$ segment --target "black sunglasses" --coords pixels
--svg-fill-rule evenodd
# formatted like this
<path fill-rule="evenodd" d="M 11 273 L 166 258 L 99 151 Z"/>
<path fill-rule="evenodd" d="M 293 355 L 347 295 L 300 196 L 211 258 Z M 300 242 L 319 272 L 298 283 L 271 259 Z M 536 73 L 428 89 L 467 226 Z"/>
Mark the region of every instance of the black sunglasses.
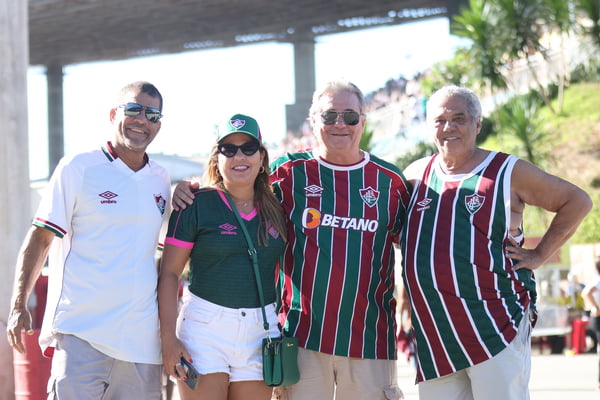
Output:
<path fill-rule="evenodd" d="M 334 110 L 328 110 L 320 113 L 322 123 L 325 125 L 334 125 L 337 121 L 340 114 L 343 115 L 343 120 L 346 125 L 354 126 L 358 124 L 360 120 L 360 114 L 357 112 L 352 110 L 344 111 L 340 113 Z"/>
<path fill-rule="evenodd" d="M 218 151 L 226 157 L 230 158 L 235 156 L 240 149 L 245 156 L 251 156 L 255 154 L 259 150 L 260 146 L 259 141 L 253 140 L 243 144 L 239 146 L 229 143 L 218 144 Z"/>
<path fill-rule="evenodd" d="M 128 103 L 117 106 L 124 109 L 124 114 L 129 117 L 134 117 L 139 115 L 143 111 L 145 111 L 145 115 L 149 122 L 153 123 L 157 123 L 162 117 L 161 111 L 153 107 L 143 106 L 139 104 L 135 103 Z"/>

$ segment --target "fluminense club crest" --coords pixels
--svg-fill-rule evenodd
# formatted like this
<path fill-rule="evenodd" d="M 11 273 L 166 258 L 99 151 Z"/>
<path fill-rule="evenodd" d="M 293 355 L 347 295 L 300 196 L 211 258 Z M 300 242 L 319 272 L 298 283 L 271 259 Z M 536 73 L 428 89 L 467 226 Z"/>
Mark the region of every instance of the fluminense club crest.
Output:
<path fill-rule="evenodd" d="M 380 192 L 376 190 L 369 186 L 369 187 L 358 190 L 363 200 L 369 207 L 373 207 L 377 202 L 379 197 Z"/>
<path fill-rule="evenodd" d="M 478 211 L 482 206 L 485 200 L 485 197 L 480 195 L 476 193 L 472 194 L 474 195 L 466 196 L 465 199 L 465 204 L 470 214 L 472 215 Z"/>
<path fill-rule="evenodd" d="M 157 206 L 162 216 L 164 214 L 166 207 L 166 201 L 162 194 L 157 194 L 159 195 L 154 195 L 154 198 Z"/>
<path fill-rule="evenodd" d="M 241 119 L 232 119 L 234 120 L 230 120 L 230 123 L 234 128 L 239 129 L 243 127 L 246 123 L 246 121 Z"/>

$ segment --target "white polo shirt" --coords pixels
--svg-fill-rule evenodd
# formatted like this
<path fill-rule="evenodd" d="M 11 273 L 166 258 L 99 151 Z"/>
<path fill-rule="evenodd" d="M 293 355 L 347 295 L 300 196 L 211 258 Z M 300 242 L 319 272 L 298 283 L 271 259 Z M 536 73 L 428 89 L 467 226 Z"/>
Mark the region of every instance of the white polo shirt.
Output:
<path fill-rule="evenodd" d="M 108 145 L 101 149 L 63 159 L 56 168 L 32 224 L 52 230 L 56 234 L 49 257 L 49 280 L 47 304 L 39 342 L 45 354 L 51 353 L 55 344 L 54 333 L 72 334 L 90 343 L 94 348 L 111 357 L 130 362 L 161 364 L 157 298 L 157 269 L 155 258 L 159 232 L 170 197 L 170 181 L 166 170 L 150 160 L 141 170 L 134 172 L 121 161 Z"/>

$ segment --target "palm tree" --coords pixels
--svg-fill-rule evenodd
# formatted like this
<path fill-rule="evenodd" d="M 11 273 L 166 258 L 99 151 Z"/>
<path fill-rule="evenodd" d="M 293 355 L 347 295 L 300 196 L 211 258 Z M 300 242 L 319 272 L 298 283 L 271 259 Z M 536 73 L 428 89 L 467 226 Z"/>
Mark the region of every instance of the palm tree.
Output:
<path fill-rule="evenodd" d="M 548 135 L 543 129 L 542 119 L 539 114 L 540 104 L 540 98 L 533 93 L 513 97 L 504 104 L 498 108 L 495 114 L 498 125 L 498 129 L 516 138 L 518 142 L 515 146 L 507 151 L 527 160 L 533 164 L 543 167 L 543 164 L 549 153 L 543 149 L 549 150 Z"/>
<path fill-rule="evenodd" d="M 552 113 L 555 113 L 548 91 L 542 82 L 538 73 L 538 67 L 533 59 L 541 55 L 547 61 L 547 49 L 541 44 L 541 39 L 545 31 L 545 25 L 549 19 L 548 10 L 543 0 L 495 0 L 496 6 L 492 8 L 493 12 L 498 13 L 498 19 L 502 21 L 504 42 L 509 60 L 513 61 L 524 59 L 537 89 L 545 103 Z"/>
<path fill-rule="evenodd" d="M 555 113 L 548 91 L 540 78 L 535 59 L 540 56 L 547 61 L 547 50 L 542 44 L 541 40 L 547 25 L 552 18 L 552 14 L 546 0 L 470 0 L 470 9 L 463 9 L 459 15 L 454 17 L 453 32 L 458 35 L 472 40 L 471 57 L 480 69 L 480 77 L 493 89 L 503 89 L 511 85 L 515 89 L 511 79 L 515 63 L 519 60 L 524 60 L 534 83 L 544 102 L 551 111 Z"/>
<path fill-rule="evenodd" d="M 452 23 L 452 30 L 455 35 L 467 38 L 473 42 L 469 52 L 471 60 L 470 66 L 475 67 L 474 74 L 482 83 L 484 87 L 488 87 L 492 92 L 496 89 L 503 89 L 507 87 L 506 81 L 501 71 L 502 64 L 501 61 L 503 51 L 501 45 L 502 40 L 498 41 L 499 35 L 497 34 L 498 22 L 493 11 L 493 6 L 487 2 L 482 0 L 469 0 L 469 8 L 462 9 L 459 15 L 455 16 Z"/>
<path fill-rule="evenodd" d="M 548 13 L 548 19 L 558 32 L 560 36 L 560 50 L 559 54 L 560 58 L 560 65 L 558 89 L 558 105 L 557 112 L 562 113 L 563 104 L 564 88 L 566 84 L 566 78 L 568 73 L 566 65 L 564 39 L 573 31 L 576 25 L 572 11 L 572 3 L 564 0 L 544 0 Z"/>
<path fill-rule="evenodd" d="M 481 78 L 473 76 L 472 69 L 472 61 L 467 48 L 458 48 L 453 58 L 436 63 L 421 77 L 420 86 L 422 92 L 425 97 L 429 97 L 436 90 L 445 85 L 452 84 L 459 86 L 465 86 L 474 88 L 480 86 Z"/>

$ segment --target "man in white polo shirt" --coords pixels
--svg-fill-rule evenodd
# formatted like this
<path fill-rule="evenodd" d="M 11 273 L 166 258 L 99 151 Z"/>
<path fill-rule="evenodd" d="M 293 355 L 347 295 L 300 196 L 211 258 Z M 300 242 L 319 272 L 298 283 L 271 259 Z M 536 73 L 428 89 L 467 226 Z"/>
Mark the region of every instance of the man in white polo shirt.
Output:
<path fill-rule="evenodd" d="M 116 103 L 109 116 L 114 128 L 114 139 L 97 150 L 63 158 L 54 172 L 19 254 L 10 314 L 7 329 L 9 343 L 19 352 L 25 353 L 20 332 L 32 333 L 31 317 L 27 309 L 27 300 L 49 254 L 49 281 L 48 298 L 39 344 L 46 356 L 53 356 L 51 377 L 48 385 L 49 399 L 71 400 L 114 399 L 160 399 L 161 363 L 156 291 L 157 285 L 157 270 L 154 257 L 160 228 L 170 195 L 170 181 L 166 171 L 147 157 L 146 148 L 156 136 L 161 126 L 162 96 L 155 86 L 147 82 L 134 82 L 121 89 Z"/>

